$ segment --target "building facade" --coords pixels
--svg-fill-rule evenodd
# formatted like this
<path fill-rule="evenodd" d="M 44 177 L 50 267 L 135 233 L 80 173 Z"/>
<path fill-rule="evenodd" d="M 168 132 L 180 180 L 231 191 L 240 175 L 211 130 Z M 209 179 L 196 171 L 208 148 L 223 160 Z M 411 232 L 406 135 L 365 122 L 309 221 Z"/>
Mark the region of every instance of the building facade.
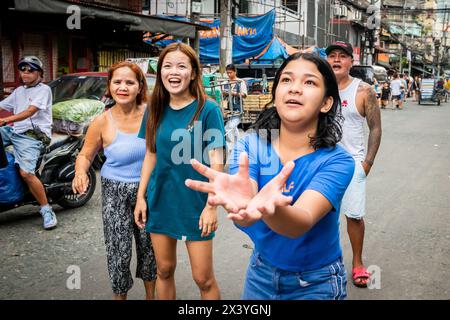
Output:
<path fill-rule="evenodd" d="M 157 55 L 158 49 L 142 42 L 142 32 L 129 32 L 127 25 L 118 17 L 113 16 L 116 12 L 123 17 L 127 14 L 142 14 L 142 0 L 117 0 L 113 1 L 95 0 L 84 0 L 58 1 L 46 0 L 29 2 L 21 0 L 0 3 L 1 11 L 1 66 L 3 79 L 0 83 L 3 87 L 0 91 L 8 93 L 20 84 L 19 74 L 16 66 L 21 57 L 28 55 L 38 56 L 44 64 L 44 81 L 48 82 L 63 74 L 88 71 L 106 71 L 112 63 L 131 57 L 148 57 Z M 72 11 L 65 12 L 72 5 L 83 5 L 91 15 L 83 13 L 79 20 L 80 26 L 76 25 Z M 56 11 L 63 6 L 64 15 Z M 53 12 L 47 8 L 55 8 Z M 103 13 L 105 18 L 100 18 Z"/>

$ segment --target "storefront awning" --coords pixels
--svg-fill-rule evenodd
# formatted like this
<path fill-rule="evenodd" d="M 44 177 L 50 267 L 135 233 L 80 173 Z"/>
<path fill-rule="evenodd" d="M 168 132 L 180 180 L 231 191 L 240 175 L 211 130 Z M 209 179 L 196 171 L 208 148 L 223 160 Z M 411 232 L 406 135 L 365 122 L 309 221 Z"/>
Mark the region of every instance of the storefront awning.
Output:
<path fill-rule="evenodd" d="M 77 3 L 71 3 L 63 1 L 53 0 L 14 0 L 15 8 L 16 11 L 32 12 L 37 12 L 51 14 L 63 14 L 69 16 L 67 12 L 68 7 L 72 5 L 80 8 L 81 16 L 87 16 L 109 20 L 119 21 L 129 25 L 131 31 L 146 31 L 154 33 L 163 33 L 172 35 L 178 37 L 184 37 L 195 38 L 196 34 L 196 30 L 210 30 L 210 28 L 199 24 L 182 21 L 175 21 L 157 17 L 121 12 L 111 9 L 90 6 L 85 4 Z"/>

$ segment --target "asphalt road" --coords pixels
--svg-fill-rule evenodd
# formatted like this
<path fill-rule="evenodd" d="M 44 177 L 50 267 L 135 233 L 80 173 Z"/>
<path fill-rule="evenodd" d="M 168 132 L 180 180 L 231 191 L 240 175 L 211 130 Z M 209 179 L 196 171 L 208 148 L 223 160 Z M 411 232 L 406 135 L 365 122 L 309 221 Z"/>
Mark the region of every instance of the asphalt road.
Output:
<path fill-rule="evenodd" d="M 382 143 L 373 168 L 368 179 L 368 189 L 364 261 L 378 274 L 372 289 L 359 289 L 348 283 L 348 299 L 450 299 L 450 144 L 450 102 L 439 107 L 434 105 L 419 106 L 409 101 L 404 110 L 382 110 L 383 132 Z M 44 231 L 36 207 L 22 207 L 0 215 L 0 299 L 111 299 L 111 293 L 107 272 L 101 215 L 99 189 L 90 202 L 82 208 L 74 210 L 65 210 L 55 205 L 59 223 L 58 228 L 52 231 Z M 228 221 L 223 212 L 219 215 L 220 225 L 214 244 L 214 259 L 215 271 L 223 299 L 239 299 L 252 242 Z M 177 299 L 199 299 L 199 293 L 192 279 L 185 244 L 178 242 L 178 264 L 176 273 Z M 346 231 L 345 219 L 341 221 L 341 239 L 347 271 L 351 275 L 351 250 Z M 135 285 L 129 293 L 129 299 L 142 299 L 145 293 L 141 281 L 135 281 Z M 73 270 L 80 271 L 80 289 L 71 279 Z"/>

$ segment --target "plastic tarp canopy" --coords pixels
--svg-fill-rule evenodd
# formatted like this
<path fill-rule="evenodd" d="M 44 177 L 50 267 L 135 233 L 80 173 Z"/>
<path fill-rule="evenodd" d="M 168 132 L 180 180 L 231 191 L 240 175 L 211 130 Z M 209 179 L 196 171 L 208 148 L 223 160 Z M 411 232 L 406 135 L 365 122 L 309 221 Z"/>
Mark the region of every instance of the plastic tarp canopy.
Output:
<path fill-rule="evenodd" d="M 274 61 L 278 59 L 285 59 L 289 56 L 285 47 L 280 41 L 278 37 L 274 37 L 270 44 L 261 52 L 259 56 L 256 57 L 255 61 L 251 62 L 256 64 L 263 63 L 267 63 L 267 61 L 271 61 L 270 62 Z"/>
<path fill-rule="evenodd" d="M 274 36 L 273 28 L 275 21 L 275 10 L 271 10 L 265 14 L 256 16 L 248 17 L 240 16 L 235 20 L 236 28 L 236 34 L 233 35 L 233 45 L 232 54 L 234 63 L 242 63 L 247 59 L 259 55 L 270 43 Z M 199 31 L 200 43 L 200 59 L 203 64 L 219 64 L 220 44 L 220 19 L 200 21 L 201 24 L 210 28 L 210 30 L 203 31 Z M 164 37 L 159 41 L 148 40 L 148 36 L 144 38 L 144 42 L 165 46 L 175 41 L 173 33 L 169 36 L 160 34 L 159 37 Z M 166 17 L 177 21 L 186 21 L 186 17 L 178 16 Z"/>

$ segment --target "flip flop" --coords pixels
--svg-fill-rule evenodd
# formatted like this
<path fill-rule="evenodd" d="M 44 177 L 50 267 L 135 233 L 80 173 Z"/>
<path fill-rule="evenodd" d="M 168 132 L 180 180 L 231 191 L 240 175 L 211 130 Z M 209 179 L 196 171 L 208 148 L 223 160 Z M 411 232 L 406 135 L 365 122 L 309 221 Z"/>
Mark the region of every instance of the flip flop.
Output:
<path fill-rule="evenodd" d="M 366 268 L 363 266 L 359 267 L 356 267 L 352 269 L 352 274 L 353 284 L 358 287 L 365 288 L 366 288 L 370 278 L 370 273 L 368 273 Z M 367 279 L 367 281 L 365 283 L 361 282 L 361 281 L 365 279 Z M 359 279 L 359 282 L 355 281 Z"/>

